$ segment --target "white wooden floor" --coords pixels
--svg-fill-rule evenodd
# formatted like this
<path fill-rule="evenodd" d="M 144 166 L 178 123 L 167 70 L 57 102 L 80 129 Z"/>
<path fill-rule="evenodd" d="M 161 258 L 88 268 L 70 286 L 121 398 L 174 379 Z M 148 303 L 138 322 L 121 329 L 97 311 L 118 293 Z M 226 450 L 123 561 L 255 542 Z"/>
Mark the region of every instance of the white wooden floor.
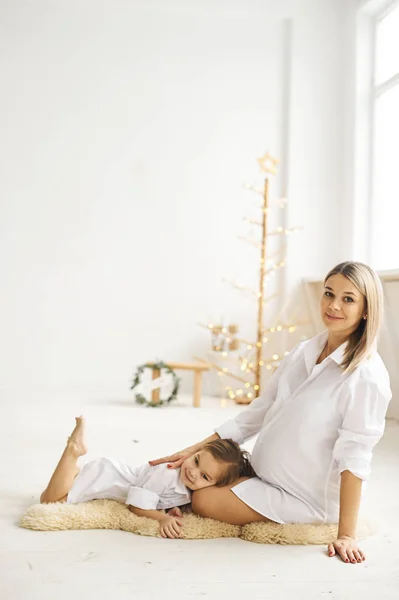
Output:
<path fill-rule="evenodd" d="M 5 398 L 0 428 L 0 486 L 0 598 L 5 600 L 124 599 L 188 599 L 202 597 L 210 599 L 241 598 L 280 600 L 351 599 L 399 598 L 399 424 L 389 423 L 386 433 L 375 454 L 373 475 L 369 487 L 365 513 L 380 522 L 378 533 L 362 544 L 369 560 L 360 565 L 344 564 L 339 559 L 327 557 L 324 547 L 293 547 L 258 545 L 236 539 L 204 540 L 192 541 L 153 539 L 117 531 L 34 532 L 18 528 L 17 521 L 24 509 L 37 501 L 73 424 L 75 414 L 85 413 L 89 426 L 89 452 L 87 460 L 99 455 L 110 455 L 138 463 L 184 446 L 208 435 L 212 428 L 238 411 L 234 404 L 222 409 L 217 399 L 205 399 L 201 409 L 193 409 L 187 398 L 165 409 L 141 408 L 123 401 L 92 400 L 78 401 L 59 396 L 49 401 L 42 398 Z"/>

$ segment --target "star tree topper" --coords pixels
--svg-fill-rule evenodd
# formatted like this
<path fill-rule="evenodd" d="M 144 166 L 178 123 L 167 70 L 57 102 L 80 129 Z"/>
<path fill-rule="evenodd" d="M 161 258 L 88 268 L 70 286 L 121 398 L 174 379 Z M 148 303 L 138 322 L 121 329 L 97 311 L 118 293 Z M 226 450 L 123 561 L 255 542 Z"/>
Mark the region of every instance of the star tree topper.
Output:
<path fill-rule="evenodd" d="M 272 156 L 271 156 L 269 152 L 266 152 L 261 158 L 257 158 L 257 161 L 260 167 L 263 172 L 268 173 L 275 175 L 276 175 L 277 171 L 276 166 L 278 165 L 279 161 Z"/>

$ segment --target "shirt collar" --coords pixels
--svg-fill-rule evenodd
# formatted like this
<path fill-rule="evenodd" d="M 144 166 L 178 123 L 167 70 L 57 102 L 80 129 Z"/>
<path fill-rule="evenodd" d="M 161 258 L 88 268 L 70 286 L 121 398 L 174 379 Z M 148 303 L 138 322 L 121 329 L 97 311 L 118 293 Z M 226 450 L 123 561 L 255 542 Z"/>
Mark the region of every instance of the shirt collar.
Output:
<path fill-rule="evenodd" d="M 180 478 L 180 469 L 177 470 L 177 477 L 175 486 L 175 490 L 177 493 L 190 496 L 191 495 L 191 491 L 188 487 L 184 485 Z"/>
<path fill-rule="evenodd" d="M 333 360 L 340 366 L 343 360 L 344 355 L 347 347 L 348 342 L 345 342 L 339 346 L 336 350 L 327 357 Z"/>
<path fill-rule="evenodd" d="M 328 339 L 328 331 L 325 330 L 310 340 L 304 349 L 304 354 L 306 366 L 309 374 L 312 371 L 320 354 L 322 351 Z M 342 363 L 343 357 L 347 346 L 347 342 L 345 342 L 326 358 L 333 360 L 339 365 Z"/>

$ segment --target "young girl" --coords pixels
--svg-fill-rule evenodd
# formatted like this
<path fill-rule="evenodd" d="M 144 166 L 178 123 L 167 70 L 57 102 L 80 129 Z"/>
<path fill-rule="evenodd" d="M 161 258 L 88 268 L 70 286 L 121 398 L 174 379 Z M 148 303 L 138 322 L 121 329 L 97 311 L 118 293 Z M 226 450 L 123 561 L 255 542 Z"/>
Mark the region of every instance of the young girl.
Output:
<path fill-rule="evenodd" d="M 128 504 L 130 510 L 139 516 L 153 518 L 159 522 L 162 537 L 176 538 L 180 537 L 182 513 L 178 507 L 191 503 L 191 491 L 198 490 L 212 486 L 226 486 L 232 484 L 242 477 L 250 478 L 257 476 L 250 463 L 248 453 L 241 450 L 238 444 L 229 439 L 213 441 L 207 444 L 199 451 L 185 460 L 179 469 L 169 469 L 164 464 L 152 468 L 148 463 L 135 467 L 107 458 L 100 458 L 88 463 L 79 472 L 78 459 L 87 453 L 85 438 L 85 420 L 79 416 L 76 420 L 76 426 L 68 440 L 66 447 L 46 489 L 42 494 L 40 499 L 41 503 L 59 502 L 78 503 L 101 498 L 115 500 Z M 167 514 L 163 511 L 172 508 Z"/>

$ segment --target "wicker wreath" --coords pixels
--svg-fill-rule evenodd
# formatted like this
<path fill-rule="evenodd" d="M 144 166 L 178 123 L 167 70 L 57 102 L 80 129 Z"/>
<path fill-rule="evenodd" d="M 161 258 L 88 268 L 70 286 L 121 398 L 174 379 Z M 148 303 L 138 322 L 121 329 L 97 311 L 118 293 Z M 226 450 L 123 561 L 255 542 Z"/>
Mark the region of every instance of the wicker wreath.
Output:
<path fill-rule="evenodd" d="M 157 363 L 145 364 L 139 366 L 136 372 L 130 389 L 133 390 L 142 383 L 141 376 L 146 369 L 157 370 L 159 371 L 164 370 L 168 374 L 172 376 L 173 384 L 173 388 L 169 397 L 163 400 L 161 399 L 157 402 L 153 402 L 152 399 L 148 400 L 142 393 L 135 393 L 135 399 L 138 404 L 154 407 L 158 407 L 167 404 L 176 399 L 179 390 L 180 382 L 180 378 L 176 375 L 175 371 L 162 361 L 158 361 Z"/>

